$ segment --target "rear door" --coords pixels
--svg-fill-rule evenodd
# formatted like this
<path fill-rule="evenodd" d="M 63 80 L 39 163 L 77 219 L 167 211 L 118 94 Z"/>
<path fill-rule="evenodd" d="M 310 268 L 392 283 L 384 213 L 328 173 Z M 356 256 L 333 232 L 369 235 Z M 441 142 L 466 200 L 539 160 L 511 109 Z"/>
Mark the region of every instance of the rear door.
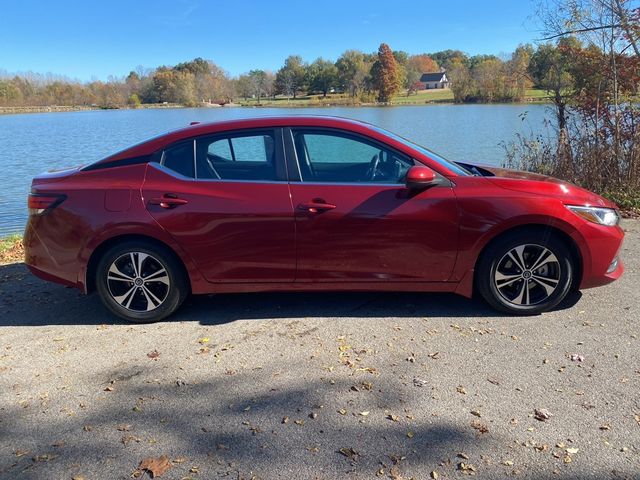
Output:
<path fill-rule="evenodd" d="M 387 146 L 361 136 L 334 129 L 295 128 L 284 132 L 288 145 L 288 157 L 295 157 L 288 170 L 296 172 L 290 186 L 296 219 L 298 264 L 296 281 L 301 282 L 440 282 L 449 280 L 457 254 L 458 220 L 457 202 L 450 184 L 446 179 L 442 185 L 419 192 L 409 191 L 404 184 L 405 173 L 416 162 Z"/>
<path fill-rule="evenodd" d="M 158 153 L 157 162 L 150 163 L 143 188 L 143 194 L 147 209 L 158 223 L 171 234 L 192 257 L 207 280 L 213 282 L 292 282 L 295 274 L 295 228 L 279 129 L 261 129 L 227 133 L 190 139 L 173 145 Z"/>

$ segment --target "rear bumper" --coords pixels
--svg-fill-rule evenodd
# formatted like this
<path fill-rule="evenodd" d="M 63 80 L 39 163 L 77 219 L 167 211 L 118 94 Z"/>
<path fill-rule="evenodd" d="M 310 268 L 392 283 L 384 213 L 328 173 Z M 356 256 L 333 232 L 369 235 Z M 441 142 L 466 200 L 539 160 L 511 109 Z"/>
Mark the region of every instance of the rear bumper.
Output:
<path fill-rule="evenodd" d="M 81 266 L 77 258 L 77 248 L 57 242 L 57 237 L 51 236 L 44 239 L 38 235 L 36 225 L 42 218 L 30 217 L 26 227 L 23 240 L 25 251 L 25 264 L 34 275 L 45 280 L 85 290 L 78 280 Z"/>

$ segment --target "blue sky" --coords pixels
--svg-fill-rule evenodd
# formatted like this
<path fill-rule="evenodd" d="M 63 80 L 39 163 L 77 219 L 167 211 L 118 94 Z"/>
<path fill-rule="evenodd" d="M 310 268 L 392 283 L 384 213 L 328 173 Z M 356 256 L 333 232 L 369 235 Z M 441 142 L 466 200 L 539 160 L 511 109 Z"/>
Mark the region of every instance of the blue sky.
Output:
<path fill-rule="evenodd" d="M 334 60 L 345 50 L 353 48 L 369 52 L 375 51 L 381 42 L 386 42 L 394 49 L 414 53 L 431 52 L 450 48 L 462 50 L 470 54 L 511 52 L 520 43 L 530 42 L 539 36 L 533 18 L 533 3 L 529 0 L 434 0 L 421 2 L 414 0 L 352 0 L 312 2 L 281 0 L 152 0 L 65 1 L 3 0 L 0 22 L 0 69 L 10 72 L 29 71 L 59 74 L 82 80 L 105 79 L 110 75 L 123 76 L 139 65 L 150 67 L 173 64 L 200 56 L 213 61 L 233 75 L 255 68 L 277 71 L 288 54 L 299 54 L 309 62 L 319 56 Z"/>

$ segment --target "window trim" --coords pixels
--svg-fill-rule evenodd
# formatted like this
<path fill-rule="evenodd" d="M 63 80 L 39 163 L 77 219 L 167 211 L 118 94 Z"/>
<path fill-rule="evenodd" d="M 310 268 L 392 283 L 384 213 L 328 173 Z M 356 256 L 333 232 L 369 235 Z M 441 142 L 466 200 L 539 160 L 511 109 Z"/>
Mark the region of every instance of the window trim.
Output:
<path fill-rule="evenodd" d="M 309 185 L 331 185 L 354 186 L 392 186 L 394 187 L 406 185 L 402 182 L 395 183 L 383 182 L 325 182 L 303 181 L 300 163 L 294 141 L 294 131 L 312 132 L 318 132 L 328 134 L 337 134 L 342 137 L 351 139 L 386 150 L 403 158 L 413 163 L 413 166 L 422 166 L 423 164 L 414 158 L 387 144 L 378 140 L 359 133 L 337 128 L 327 127 L 318 127 L 296 126 L 283 128 L 284 132 L 283 136 L 286 143 L 285 150 L 287 161 L 286 163 L 289 171 L 293 171 L 297 174 L 296 177 L 289 176 L 290 183 L 297 183 Z"/>
<path fill-rule="evenodd" d="M 232 130 L 226 130 L 218 132 L 204 134 L 175 141 L 162 147 L 152 154 L 149 163 L 156 163 L 163 168 L 164 171 L 171 173 L 177 178 L 201 182 L 221 182 L 240 183 L 285 184 L 289 183 L 289 169 L 285 159 L 285 144 L 281 127 L 264 127 L 260 128 L 252 128 Z M 272 134 L 274 139 L 274 163 L 277 179 L 275 180 L 251 180 L 203 178 L 198 178 L 197 173 L 197 141 L 201 141 L 210 138 L 220 137 L 229 139 L 233 137 L 252 136 L 252 132 L 258 135 L 268 132 Z M 187 177 L 163 165 L 164 151 L 184 143 L 193 142 L 194 177 Z"/>

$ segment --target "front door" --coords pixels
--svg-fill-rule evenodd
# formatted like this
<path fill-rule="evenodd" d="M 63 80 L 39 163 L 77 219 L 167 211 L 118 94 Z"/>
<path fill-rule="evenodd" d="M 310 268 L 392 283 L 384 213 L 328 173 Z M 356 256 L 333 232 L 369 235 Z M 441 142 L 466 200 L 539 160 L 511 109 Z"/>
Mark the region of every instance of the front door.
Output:
<path fill-rule="evenodd" d="M 268 129 L 257 131 L 246 131 L 188 140 L 163 150 L 158 163 L 150 163 L 143 188 L 143 195 L 148 211 L 162 227 L 166 229 L 193 259 L 206 279 L 211 282 L 292 282 L 295 274 L 295 225 L 285 170 L 279 130 Z"/>
<path fill-rule="evenodd" d="M 292 199 L 295 212 L 298 260 L 296 282 L 440 282 L 449 280 L 456 258 L 458 228 L 456 199 L 450 186 L 437 186 L 415 194 L 406 189 L 403 182 L 407 171 L 416 162 L 386 146 L 342 131 L 300 128 L 287 133 L 297 160 L 302 181 L 290 183 Z"/>

